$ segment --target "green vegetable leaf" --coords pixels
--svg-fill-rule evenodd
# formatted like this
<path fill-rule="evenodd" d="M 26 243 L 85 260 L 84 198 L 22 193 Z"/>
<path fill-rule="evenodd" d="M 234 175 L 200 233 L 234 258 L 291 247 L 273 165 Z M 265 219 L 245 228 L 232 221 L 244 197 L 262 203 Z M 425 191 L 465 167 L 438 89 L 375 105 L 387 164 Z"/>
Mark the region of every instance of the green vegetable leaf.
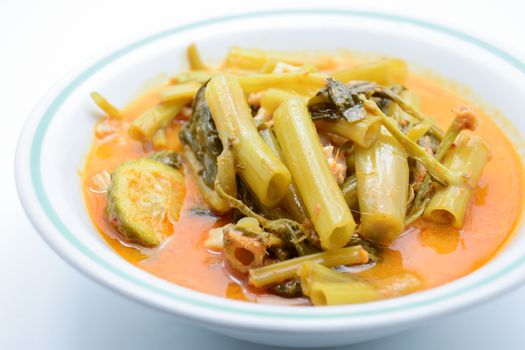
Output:
<path fill-rule="evenodd" d="M 350 122 L 355 122 L 364 119 L 366 116 L 366 112 L 358 97 L 359 90 L 353 90 L 344 84 L 334 79 L 328 78 L 326 87 L 319 91 L 320 92 L 308 102 L 308 107 L 313 120 L 322 119 L 328 119 L 333 120 L 340 119 L 344 119 Z"/>
<path fill-rule="evenodd" d="M 303 296 L 301 285 L 299 279 L 294 279 L 292 280 L 286 281 L 278 284 L 272 287 L 271 290 L 274 294 L 287 298 L 294 298 Z"/>
<path fill-rule="evenodd" d="M 192 115 L 189 121 L 181 129 L 179 134 L 181 142 L 191 148 L 197 160 L 201 163 L 203 168 L 202 175 L 205 184 L 210 188 L 214 188 L 214 184 L 217 173 L 217 157 L 221 154 L 223 147 L 210 111 L 205 98 L 206 83 L 198 91 L 194 99 L 192 107 Z"/>
<path fill-rule="evenodd" d="M 182 165 L 181 159 L 179 154 L 177 152 L 173 151 L 162 151 L 154 153 L 148 157 L 152 159 L 160 162 L 172 167 L 176 169 L 180 169 Z"/>

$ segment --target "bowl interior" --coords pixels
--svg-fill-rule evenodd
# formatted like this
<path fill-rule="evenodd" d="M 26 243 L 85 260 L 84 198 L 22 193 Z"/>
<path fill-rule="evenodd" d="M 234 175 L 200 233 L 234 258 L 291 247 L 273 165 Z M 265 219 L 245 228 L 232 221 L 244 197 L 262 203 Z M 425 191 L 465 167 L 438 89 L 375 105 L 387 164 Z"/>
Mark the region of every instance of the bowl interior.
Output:
<path fill-rule="evenodd" d="M 233 45 L 271 49 L 304 50 L 330 50 L 345 49 L 396 56 L 406 59 L 413 69 L 430 68 L 436 73 L 471 87 L 469 94 L 476 95 L 489 106 L 496 106 L 508 119 L 497 118 L 497 122 L 509 135 L 523 156 L 523 146 L 519 136 L 525 132 L 525 124 L 521 119 L 523 111 L 520 101 L 525 98 L 524 72 L 505 57 L 470 38 L 454 35 L 444 30 L 377 16 L 362 16 L 334 12 L 322 14 L 247 16 L 203 23 L 169 31 L 129 45 L 81 69 L 57 87 L 35 112 L 33 127 L 26 138 L 31 148 L 31 162 L 25 165 L 31 176 L 31 185 L 40 184 L 32 205 L 39 213 L 33 221 L 42 221 L 40 230 L 58 251 L 85 271 L 119 290 L 162 308 L 188 315 L 193 308 L 205 308 L 209 318 L 222 316 L 233 321 L 260 324 L 259 317 L 295 316 L 299 323 L 319 324 L 319 317 L 351 314 L 377 318 L 387 310 L 410 317 L 416 310 L 404 308 L 415 303 L 434 311 L 447 298 L 449 308 L 465 304 L 469 293 L 457 291 L 467 288 L 476 293 L 488 288 L 499 292 L 508 281 L 502 277 L 503 270 L 509 279 L 514 274 L 524 277 L 521 265 L 510 271 L 509 266 L 525 253 L 525 232 L 521 229 L 502 254 L 481 269 L 468 276 L 439 288 L 413 296 L 371 304 L 320 310 L 254 305 L 212 297 L 167 283 L 127 263 L 104 243 L 88 215 L 82 197 L 80 172 L 92 142 L 95 123 L 100 115 L 89 98 L 89 93 L 96 90 L 118 105 L 125 105 L 147 87 L 187 68 L 185 49 L 191 41 L 197 42 L 206 60 L 216 61 L 225 55 L 227 48 Z M 341 326 L 341 320 L 332 317 L 323 326 Z M 239 315 L 230 314 L 230 309 L 241 310 Z M 491 283 L 484 282 L 489 276 L 496 276 Z M 56 213 L 51 220 L 48 211 Z"/>

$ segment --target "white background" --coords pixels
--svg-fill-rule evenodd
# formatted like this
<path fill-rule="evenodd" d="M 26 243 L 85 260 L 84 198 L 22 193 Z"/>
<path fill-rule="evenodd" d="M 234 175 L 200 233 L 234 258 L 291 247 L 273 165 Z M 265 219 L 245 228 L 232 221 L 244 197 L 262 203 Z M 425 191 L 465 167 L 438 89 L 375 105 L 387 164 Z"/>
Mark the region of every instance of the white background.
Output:
<path fill-rule="evenodd" d="M 152 0 L 138 2 L 126 1 L 94 0 L 81 2 L 60 0 L 32 1 L 0 0 L 0 317 L 0 349 L 210 349 L 272 349 L 223 337 L 182 323 L 167 315 L 129 301 L 103 288 L 76 272 L 57 257 L 41 240 L 26 219 L 16 196 L 13 172 L 14 149 L 20 128 L 31 109 L 54 82 L 77 64 L 104 50 L 120 45 L 127 40 L 195 20 L 237 12 L 284 7 L 348 6 L 416 16 L 439 22 L 445 21 L 458 28 L 484 36 L 513 50 L 525 51 L 525 4 L 515 1 L 370 1 L 325 2 L 321 1 L 205 1 L 193 0 L 183 2 Z M 355 346 L 351 349 L 525 349 L 525 287 L 477 308 L 436 321 L 391 337 Z"/>

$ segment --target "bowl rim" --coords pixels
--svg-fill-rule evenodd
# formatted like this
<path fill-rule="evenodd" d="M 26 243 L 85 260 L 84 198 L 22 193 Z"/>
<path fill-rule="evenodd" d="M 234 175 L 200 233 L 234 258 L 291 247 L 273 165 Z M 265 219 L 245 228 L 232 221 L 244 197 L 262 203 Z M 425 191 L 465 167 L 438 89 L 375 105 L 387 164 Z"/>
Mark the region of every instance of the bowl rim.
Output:
<path fill-rule="evenodd" d="M 102 284 L 148 305 L 172 312 L 189 319 L 197 319 L 212 324 L 229 325 L 245 328 L 262 328 L 303 332 L 309 329 L 316 330 L 324 329 L 318 321 L 328 319 L 349 320 L 336 328 L 345 328 L 351 323 L 354 327 L 365 328 L 369 325 L 355 323 L 360 317 L 373 317 L 376 323 L 391 324 L 396 322 L 420 319 L 468 306 L 494 296 L 520 284 L 525 278 L 525 254 L 517 258 L 503 268 L 487 276 L 477 283 L 463 286 L 433 299 L 416 301 L 410 304 L 379 309 L 375 308 L 354 308 L 350 313 L 348 307 L 340 306 L 322 308 L 301 313 L 288 311 L 289 307 L 264 308 L 264 305 L 250 304 L 218 297 L 194 291 L 191 296 L 184 296 L 177 292 L 156 288 L 125 272 L 114 267 L 84 245 L 68 230 L 52 207 L 45 191 L 40 171 L 40 153 L 47 129 L 59 108 L 81 83 L 113 61 L 143 46 L 172 35 L 215 24 L 262 17 L 316 15 L 359 17 L 413 25 L 451 36 L 483 49 L 505 61 L 525 75 L 525 63 L 507 51 L 484 40 L 450 27 L 415 18 L 378 12 L 336 8 L 284 9 L 243 13 L 207 19 L 179 26 L 142 38 L 106 55 L 101 59 L 89 63 L 57 84 L 36 106 L 23 127 L 16 150 L 15 175 L 18 193 L 27 216 L 45 241 L 63 258 L 81 271 Z M 294 319 L 312 327 L 303 327 L 299 330 L 296 326 L 283 327 L 268 321 Z M 463 299 L 443 305 L 442 301 L 474 291 L 478 293 L 467 300 Z M 480 293 L 481 287 L 499 279 L 501 283 Z M 194 314 L 195 308 L 214 309 L 210 314 Z M 502 278 L 516 271 L 521 273 L 519 279 Z M 203 300 L 203 294 L 210 300 L 217 299 L 222 300 L 221 305 Z M 69 251 L 64 242 L 81 254 L 81 258 Z M 112 275 L 131 284 L 123 284 L 111 279 Z M 54 232 L 60 233 L 59 242 L 50 231 L 51 225 Z M 163 300 L 152 300 L 150 292 L 154 293 Z M 101 268 L 107 273 L 102 276 L 94 271 Z M 170 306 L 166 298 L 175 300 L 178 304 Z M 217 313 L 227 317 L 217 320 Z M 129 290 L 129 285 L 134 285 L 135 289 Z M 433 307 L 421 313 L 425 307 Z"/>

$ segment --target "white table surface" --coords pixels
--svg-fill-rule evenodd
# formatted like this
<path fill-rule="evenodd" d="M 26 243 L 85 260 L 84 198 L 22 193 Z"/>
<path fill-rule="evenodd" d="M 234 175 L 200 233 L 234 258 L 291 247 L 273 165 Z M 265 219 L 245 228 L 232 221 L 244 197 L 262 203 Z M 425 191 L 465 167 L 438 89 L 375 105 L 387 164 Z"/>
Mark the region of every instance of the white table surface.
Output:
<path fill-rule="evenodd" d="M 263 2 L 205 1 L 193 0 L 184 2 L 151 0 L 139 2 L 127 1 L 94 0 L 81 2 L 60 0 L 32 1 L 0 0 L 0 184 L 0 349 L 210 349 L 272 349 L 266 346 L 254 345 L 221 336 L 183 323 L 170 316 L 130 301 L 96 284 L 71 268 L 44 244 L 25 217 L 16 195 L 13 172 L 14 150 L 19 131 L 27 115 L 38 100 L 55 81 L 80 62 L 109 47 L 120 44 L 125 40 L 195 20 L 235 12 L 294 6 L 320 6 L 321 1 L 281 1 L 268 0 Z M 525 349 L 525 287 L 476 308 L 435 321 L 394 336 L 351 347 L 357 349 Z M 333 6 L 350 6 L 418 16 L 437 21 L 446 20 L 457 27 L 491 36 L 495 41 L 525 52 L 525 22 L 523 16 L 525 4 L 519 1 L 385 1 L 334 1 Z"/>

